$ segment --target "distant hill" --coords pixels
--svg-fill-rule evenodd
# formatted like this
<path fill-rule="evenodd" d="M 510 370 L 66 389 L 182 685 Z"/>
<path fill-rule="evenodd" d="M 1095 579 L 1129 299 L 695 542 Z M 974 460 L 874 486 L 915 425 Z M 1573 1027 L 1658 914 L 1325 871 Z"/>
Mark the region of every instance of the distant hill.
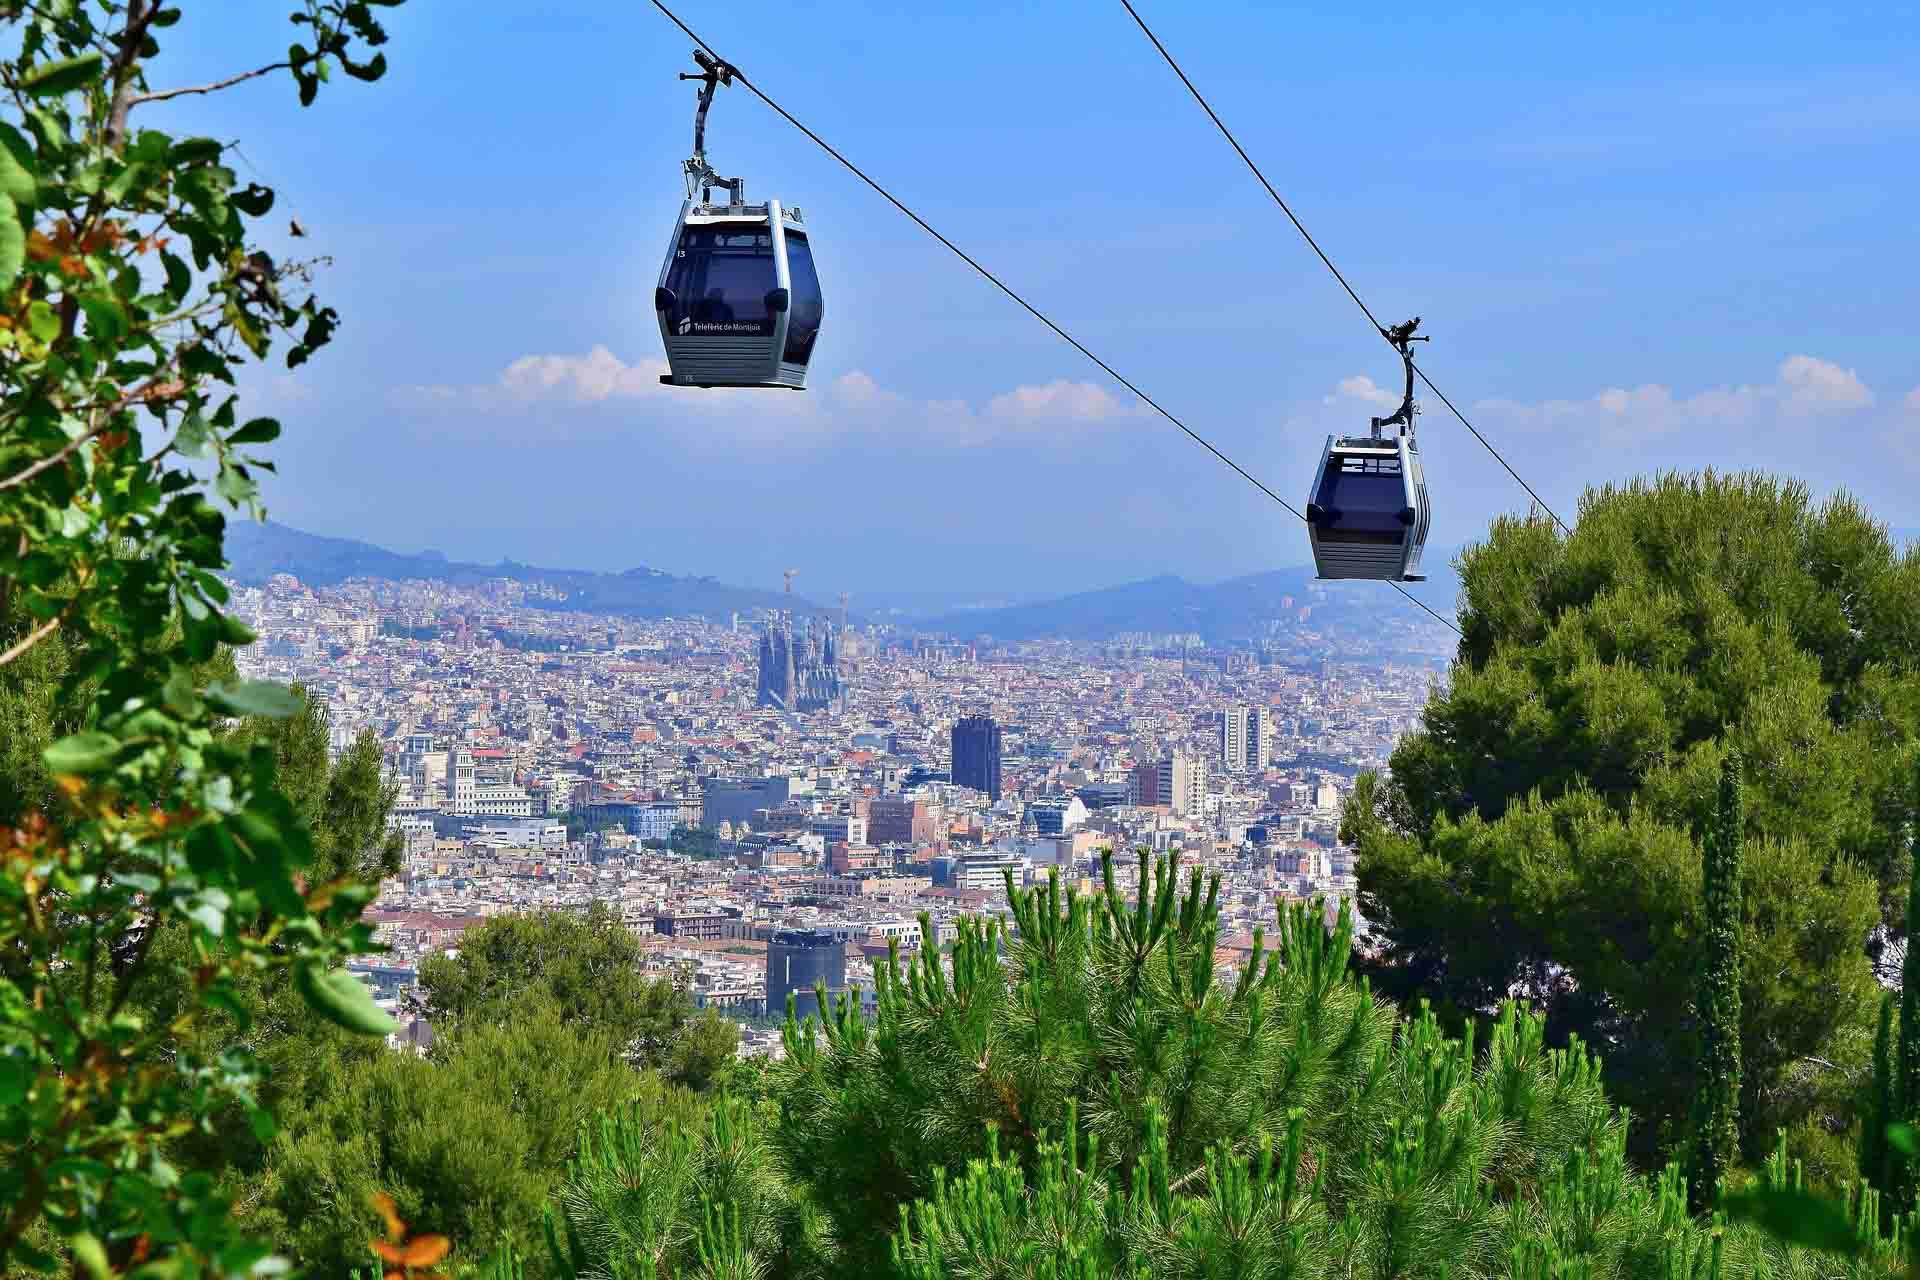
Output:
<path fill-rule="evenodd" d="M 1315 580 L 1311 567 L 1301 565 L 1205 585 L 1166 575 L 1050 600 L 992 609 L 966 611 L 920 620 L 919 627 L 967 638 L 982 636 L 1011 641 L 1050 638 L 1097 641 L 1125 632 L 1195 632 L 1214 644 L 1243 642 L 1261 633 L 1272 621 L 1309 606 L 1314 629 L 1361 635 L 1387 628 L 1439 625 L 1384 583 L 1328 583 Z M 1452 619 L 1459 581 L 1447 563 L 1450 552 L 1428 551 L 1431 581 L 1408 585 L 1408 590 L 1442 616 Z"/>
<path fill-rule="evenodd" d="M 1304 565 L 1204 585 L 1162 576 L 1039 602 L 914 619 L 909 626 L 970 639 L 981 635 L 1012 641 L 1051 637 L 1098 641 L 1125 632 L 1195 632 L 1211 643 L 1243 642 L 1260 634 L 1273 620 L 1310 606 L 1313 629 L 1361 639 L 1438 626 L 1383 583 L 1318 583 Z M 565 600 L 528 602 L 534 607 L 638 617 L 701 616 L 716 620 L 758 609 L 792 607 L 803 615 L 832 616 L 830 612 L 803 599 L 640 567 L 616 573 L 537 567 L 510 560 L 488 565 L 451 561 L 439 552 L 399 553 L 357 540 L 310 534 L 279 523 L 230 522 L 226 538 L 230 577 L 253 586 L 284 572 L 313 587 L 334 586 L 353 578 L 414 579 L 469 585 L 505 578 L 564 591 Z M 1432 580 L 1409 589 L 1441 615 L 1451 618 L 1459 583 L 1447 564 L 1451 552 L 1429 549 Z"/>
<path fill-rule="evenodd" d="M 307 533 L 278 523 L 236 520 L 229 523 L 225 540 L 231 578 L 254 586 L 277 574 L 290 574 L 311 587 L 333 586 L 355 577 L 434 580 L 465 586 L 502 578 L 544 584 L 567 594 L 563 601 L 529 603 L 560 609 L 641 617 L 702 616 L 717 620 L 759 608 L 794 607 L 797 613 L 827 616 L 828 611 L 799 597 L 787 598 L 775 592 L 730 586 L 708 577 L 683 577 L 644 567 L 613 573 L 535 567 L 506 559 L 492 566 L 451 561 L 439 553 L 401 554 L 359 541 Z"/>

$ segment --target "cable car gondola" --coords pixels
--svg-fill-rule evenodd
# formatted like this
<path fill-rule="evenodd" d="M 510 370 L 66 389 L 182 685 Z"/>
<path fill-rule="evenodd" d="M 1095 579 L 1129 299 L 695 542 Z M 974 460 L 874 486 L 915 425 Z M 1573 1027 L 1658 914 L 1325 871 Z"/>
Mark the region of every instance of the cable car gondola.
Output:
<path fill-rule="evenodd" d="M 1400 408 L 1388 418 L 1372 418 L 1370 436 L 1328 437 L 1305 513 L 1318 578 L 1423 581 L 1419 565 L 1430 522 L 1430 507 L 1414 429 L 1412 342 L 1429 340 L 1413 336 L 1420 318 L 1381 332 L 1402 356 L 1405 375 L 1405 394 Z M 1397 427 L 1394 437 L 1382 437 L 1384 427 Z"/>
<path fill-rule="evenodd" d="M 692 157 L 684 163 L 687 190 L 659 278 L 654 298 L 670 372 L 659 381 L 679 386 L 805 389 L 806 372 L 823 316 L 823 300 L 801 211 L 772 199 L 756 206 L 745 203 L 744 179 L 720 177 L 708 164 L 704 151 L 704 121 L 716 87 L 732 82 L 733 68 L 696 49 L 701 74 L 679 77 L 703 81 L 698 100 Z M 724 203 L 714 203 L 715 189 L 724 191 Z"/>

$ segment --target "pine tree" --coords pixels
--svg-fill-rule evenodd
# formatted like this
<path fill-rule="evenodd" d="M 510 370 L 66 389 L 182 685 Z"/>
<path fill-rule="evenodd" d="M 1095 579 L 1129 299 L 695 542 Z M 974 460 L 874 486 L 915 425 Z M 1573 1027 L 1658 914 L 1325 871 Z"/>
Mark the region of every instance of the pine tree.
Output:
<path fill-rule="evenodd" d="M 1741 997 L 1743 906 L 1742 865 L 1744 817 L 1741 790 L 1741 763 L 1737 753 L 1729 752 L 1723 763 L 1717 811 L 1708 824 L 1703 843 L 1703 916 L 1704 954 L 1698 1006 L 1703 1028 L 1690 1193 L 1696 1206 L 1716 1200 L 1720 1181 L 1738 1160 L 1741 1074 Z"/>

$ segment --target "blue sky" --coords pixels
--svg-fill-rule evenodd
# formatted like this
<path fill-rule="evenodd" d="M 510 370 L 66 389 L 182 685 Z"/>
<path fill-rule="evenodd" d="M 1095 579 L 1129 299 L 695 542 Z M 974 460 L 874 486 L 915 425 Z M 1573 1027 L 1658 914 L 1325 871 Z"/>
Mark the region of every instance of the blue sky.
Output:
<path fill-rule="evenodd" d="M 764 585 L 798 565 L 802 589 L 883 604 L 1037 597 L 1170 571 L 1205 580 L 1305 561 L 1300 526 L 1004 299 L 740 88 L 721 92 L 708 132 L 716 167 L 807 211 L 828 310 L 807 395 L 670 391 L 655 383 L 661 356 L 650 296 L 675 210 L 690 130 L 689 43 L 647 4 L 413 2 L 388 14 L 390 75 L 378 85 L 340 84 L 304 113 L 280 78 L 149 109 L 158 123 L 230 137 L 312 233 L 299 247 L 335 258 L 323 290 L 345 317 L 336 345 L 296 377 L 255 381 L 258 404 L 285 422 L 273 515 L 299 527 L 466 558 L 619 568 L 637 564 Z M 1910 5 L 1595 7 L 1178 5 L 1147 0 L 1142 10 L 1381 318 L 1426 317 L 1429 373 L 1564 515 L 1585 486 L 1666 468 L 1760 466 L 1854 493 L 1894 526 L 1920 527 L 1920 258 L 1912 242 L 1920 191 L 1920 26 Z M 1298 505 L 1327 431 L 1363 423 L 1395 373 L 1391 357 L 1113 1 L 1048 4 L 683 3 L 682 17 L 779 100 L 1175 412 Z M 1468 541 L 1526 496 L 1434 401 L 1421 418 L 1439 545 Z M 188 13 L 154 75 L 156 84 L 209 79 L 279 55 L 292 33 L 277 5 L 229 0 Z"/>

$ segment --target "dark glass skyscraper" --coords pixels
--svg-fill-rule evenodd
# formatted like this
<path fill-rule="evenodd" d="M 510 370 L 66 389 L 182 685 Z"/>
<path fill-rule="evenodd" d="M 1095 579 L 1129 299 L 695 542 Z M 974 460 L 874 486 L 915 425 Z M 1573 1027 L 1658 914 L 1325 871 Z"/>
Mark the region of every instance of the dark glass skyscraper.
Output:
<path fill-rule="evenodd" d="M 952 779 L 955 784 L 984 792 L 996 803 L 1001 795 L 1001 729 L 992 718 L 985 716 L 971 716 L 957 721 L 952 730 Z"/>
<path fill-rule="evenodd" d="M 766 995 L 768 1013 L 777 1017 L 785 1014 L 789 992 L 796 997 L 799 1017 L 818 1012 L 815 984 L 825 985 L 829 992 L 846 988 L 845 948 L 836 936 L 826 930 L 778 930 L 769 942 L 767 954 Z"/>

